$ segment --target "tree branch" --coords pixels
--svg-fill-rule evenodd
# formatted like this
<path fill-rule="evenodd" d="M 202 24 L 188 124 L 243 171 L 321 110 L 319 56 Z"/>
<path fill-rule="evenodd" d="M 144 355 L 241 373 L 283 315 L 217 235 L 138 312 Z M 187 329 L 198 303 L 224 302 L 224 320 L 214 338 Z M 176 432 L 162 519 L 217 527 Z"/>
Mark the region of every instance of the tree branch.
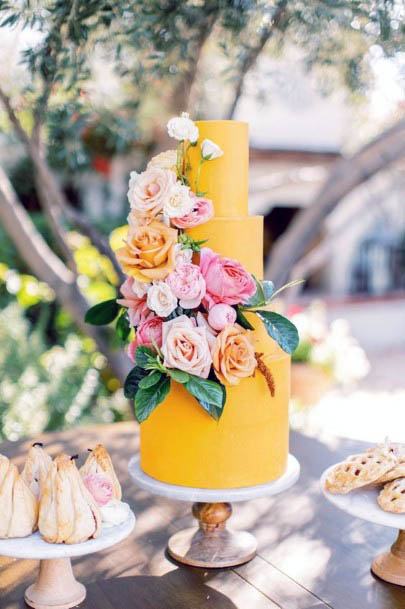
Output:
<path fill-rule="evenodd" d="M 351 191 L 371 178 L 377 173 L 405 156 L 405 120 L 399 122 L 376 138 L 351 157 L 337 161 L 334 165 L 328 177 L 311 205 L 299 213 L 287 230 L 276 242 L 270 254 L 270 260 L 265 273 L 266 278 L 271 278 L 277 285 L 281 285 L 288 280 L 293 268 L 305 253 L 310 243 L 319 233 L 325 219 Z"/>

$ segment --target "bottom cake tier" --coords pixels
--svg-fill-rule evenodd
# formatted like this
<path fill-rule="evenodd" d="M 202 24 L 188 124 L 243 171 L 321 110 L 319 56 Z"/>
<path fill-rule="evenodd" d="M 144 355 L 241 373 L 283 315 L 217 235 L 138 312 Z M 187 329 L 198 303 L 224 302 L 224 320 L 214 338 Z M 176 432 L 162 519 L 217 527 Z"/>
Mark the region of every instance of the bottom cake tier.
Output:
<path fill-rule="evenodd" d="M 227 401 L 221 419 L 217 422 L 207 414 L 181 385 L 173 383 L 168 397 L 141 426 L 141 468 L 148 475 L 162 482 L 197 488 L 237 488 L 256 485 L 272 481 L 284 474 L 286 468 L 288 453 L 288 411 L 290 380 L 290 357 L 279 349 L 272 340 L 268 339 L 272 345 L 263 359 L 272 372 L 275 385 L 275 394 L 272 398 L 263 375 L 257 371 L 254 377 L 242 380 L 238 386 L 227 388 Z"/>

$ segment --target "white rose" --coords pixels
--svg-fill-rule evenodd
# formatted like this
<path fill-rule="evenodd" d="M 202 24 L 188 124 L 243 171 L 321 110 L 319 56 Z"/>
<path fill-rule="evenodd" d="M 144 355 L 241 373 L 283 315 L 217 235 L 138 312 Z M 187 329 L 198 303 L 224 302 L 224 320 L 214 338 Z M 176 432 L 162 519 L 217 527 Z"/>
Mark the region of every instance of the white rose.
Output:
<path fill-rule="evenodd" d="M 192 259 L 193 253 L 191 249 L 183 249 L 181 244 L 179 243 L 174 246 L 175 254 L 175 265 L 176 267 L 181 264 L 190 263 L 192 262 Z"/>
<path fill-rule="evenodd" d="M 174 311 L 177 306 L 177 299 L 174 295 L 168 284 L 163 281 L 157 281 L 152 284 L 148 291 L 147 298 L 147 306 L 152 310 L 160 317 L 167 317 Z"/>
<path fill-rule="evenodd" d="M 152 167 L 157 167 L 161 169 L 165 169 L 170 170 L 176 173 L 177 171 L 177 150 L 167 150 L 153 157 L 149 162 L 147 166 L 148 169 Z"/>
<path fill-rule="evenodd" d="M 178 181 L 171 189 L 169 194 L 163 206 L 163 211 L 166 216 L 170 218 L 175 218 L 182 217 L 190 213 L 194 206 L 195 202 L 190 195 L 190 190 L 188 186 L 183 185 Z"/>
<path fill-rule="evenodd" d="M 202 156 L 205 160 L 212 160 L 221 157 L 224 153 L 223 151 L 216 143 L 209 139 L 205 139 L 201 144 L 201 148 Z"/>
<path fill-rule="evenodd" d="M 169 120 L 167 124 L 167 128 L 169 136 L 177 140 L 182 141 L 187 140 L 191 143 L 195 143 L 198 139 L 199 135 L 199 131 L 197 126 L 195 124 L 189 117 L 188 113 L 183 112 L 180 117 L 175 117 Z"/>

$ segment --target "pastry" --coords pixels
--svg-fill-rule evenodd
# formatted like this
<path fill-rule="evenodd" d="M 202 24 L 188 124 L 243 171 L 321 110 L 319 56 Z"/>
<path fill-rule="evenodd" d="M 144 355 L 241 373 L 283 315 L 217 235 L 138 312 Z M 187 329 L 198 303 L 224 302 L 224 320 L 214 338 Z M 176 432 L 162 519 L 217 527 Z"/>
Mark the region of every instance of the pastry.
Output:
<path fill-rule="evenodd" d="M 122 497 L 122 490 L 114 469 L 111 458 L 109 454 L 103 445 L 99 444 L 93 449 L 89 449 L 89 455 L 84 465 L 79 469 L 83 479 L 90 474 L 104 474 L 111 480 L 113 487 L 113 498 L 120 501 Z"/>
<path fill-rule="evenodd" d="M 28 453 L 24 468 L 21 475 L 24 479 L 36 497 L 39 497 L 41 488 L 45 480 L 52 461 L 51 457 L 44 451 L 42 443 L 37 442 L 32 445 Z"/>
<path fill-rule="evenodd" d="M 378 497 L 378 504 L 384 511 L 396 513 L 405 513 L 405 477 L 401 477 L 385 485 Z"/>
<path fill-rule="evenodd" d="M 38 503 L 36 498 L 23 478 L 19 473 L 17 467 L 13 464 L 4 456 L 0 455 L 0 538 L 6 538 L 25 537 L 33 533 L 37 526 L 38 514 Z"/>
<path fill-rule="evenodd" d="M 355 489 L 374 483 L 397 465 L 398 461 L 396 454 L 387 447 L 378 446 L 363 453 L 350 456 L 343 462 L 336 465 L 326 478 L 325 487 L 329 492 L 337 494 L 345 494 Z"/>
<path fill-rule="evenodd" d="M 52 463 L 45 481 L 40 502 L 39 515 L 39 529 L 44 540 L 50 543 L 61 543 L 72 544 L 84 542 L 99 535 L 101 527 L 101 517 L 99 509 L 83 482 L 75 463 L 74 459 L 66 455 L 60 455 Z"/>

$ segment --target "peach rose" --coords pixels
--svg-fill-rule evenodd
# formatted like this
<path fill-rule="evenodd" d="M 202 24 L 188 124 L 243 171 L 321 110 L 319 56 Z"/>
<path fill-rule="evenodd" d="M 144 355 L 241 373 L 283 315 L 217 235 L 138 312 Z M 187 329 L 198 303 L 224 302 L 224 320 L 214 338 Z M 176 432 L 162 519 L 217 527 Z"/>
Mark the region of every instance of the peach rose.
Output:
<path fill-rule="evenodd" d="M 131 172 L 129 184 L 128 198 L 133 212 L 137 217 L 150 219 L 154 217 L 162 211 L 164 204 L 177 180 L 177 176 L 173 171 L 156 167 L 150 167 L 144 172 L 139 174 L 135 172 Z"/>
<path fill-rule="evenodd" d="M 224 384 L 237 385 L 241 378 L 252 376 L 257 364 L 255 357 L 253 344 L 251 343 L 249 335 L 241 326 L 236 324 L 232 325 L 227 325 L 218 335 L 212 351 L 214 370 L 217 377 Z"/>
<path fill-rule="evenodd" d="M 156 280 L 163 280 L 171 273 L 175 265 L 175 247 L 177 240 L 177 230 L 169 227 L 158 221 L 154 220 L 149 224 L 141 226 L 130 225 L 124 246 L 120 248 L 116 251 L 117 260 L 125 273 L 139 281 L 147 283 Z"/>
<path fill-rule="evenodd" d="M 201 327 L 196 327 L 192 320 L 186 316 L 182 315 L 170 321 L 163 323 L 163 343 L 162 352 L 164 356 L 164 366 L 171 368 L 175 368 L 203 378 L 207 378 L 209 374 L 212 362 L 212 359 L 208 342 L 205 328 Z"/>
<path fill-rule="evenodd" d="M 97 504 L 97 505 L 101 507 L 107 504 L 113 497 L 113 486 L 111 480 L 106 476 L 102 474 L 98 473 L 90 474 L 84 477 L 83 482 L 87 489 L 90 493 Z"/>

